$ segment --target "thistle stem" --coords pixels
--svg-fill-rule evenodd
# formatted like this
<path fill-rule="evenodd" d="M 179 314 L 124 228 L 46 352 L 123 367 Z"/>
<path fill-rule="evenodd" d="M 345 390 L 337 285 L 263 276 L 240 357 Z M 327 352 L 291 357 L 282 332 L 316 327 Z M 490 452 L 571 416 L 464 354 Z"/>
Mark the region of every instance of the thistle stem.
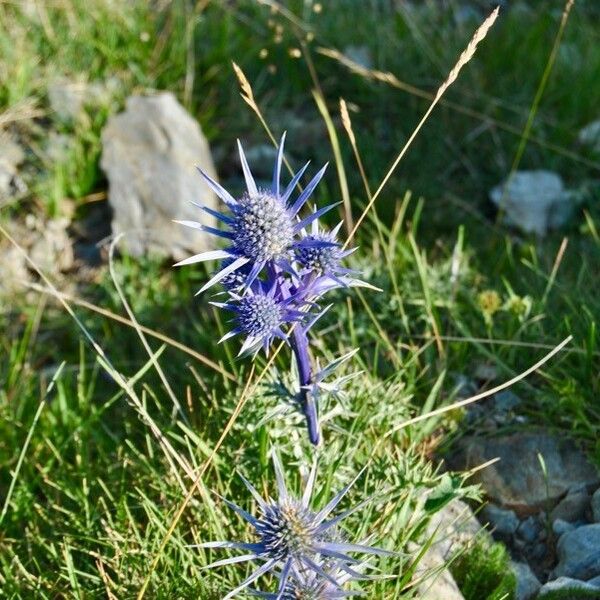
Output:
<path fill-rule="evenodd" d="M 309 388 L 312 383 L 312 370 L 307 333 L 305 329 L 298 324 L 293 330 L 291 344 L 298 368 L 300 389 L 299 396 L 299 401 L 303 412 L 306 418 L 309 437 L 312 444 L 318 445 L 320 441 L 320 436 L 318 420 L 317 409 L 313 396 Z"/>

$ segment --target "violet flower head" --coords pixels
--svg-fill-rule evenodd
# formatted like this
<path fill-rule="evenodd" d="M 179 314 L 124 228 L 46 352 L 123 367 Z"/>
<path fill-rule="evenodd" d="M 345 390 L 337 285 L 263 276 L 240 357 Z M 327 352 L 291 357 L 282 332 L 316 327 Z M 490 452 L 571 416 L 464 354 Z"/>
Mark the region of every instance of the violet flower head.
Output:
<path fill-rule="evenodd" d="M 230 244 L 225 249 L 200 253 L 179 262 L 176 267 L 216 259 L 231 259 L 203 287 L 199 293 L 213 286 L 229 274 L 239 270 L 248 265 L 250 269 L 246 277 L 245 284 L 248 288 L 267 265 L 279 267 L 287 271 L 290 267 L 290 259 L 295 250 L 307 244 L 297 236 L 304 228 L 337 205 L 329 205 L 314 212 L 303 219 L 298 219 L 298 214 L 323 176 L 327 165 L 317 173 L 293 203 L 289 202 L 296 186 L 308 167 L 308 163 L 295 174 L 285 190 L 281 190 L 280 183 L 285 137 L 284 133 L 279 146 L 271 188 L 266 190 L 257 187 L 241 145 L 238 140 L 239 152 L 247 190 L 240 198 L 236 199 L 218 183 L 201 170 L 200 172 L 209 186 L 228 207 L 229 214 L 222 213 L 205 206 L 198 205 L 201 209 L 215 217 L 225 225 L 226 229 L 221 230 L 192 221 L 176 221 L 183 225 L 204 231 L 227 240 Z"/>
<path fill-rule="evenodd" d="M 262 348 L 267 352 L 272 342 L 276 337 L 286 341 L 287 336 L 283 328 L 288 325 L 295 323 L 300 323 L 307 318 L 307 313 L 297 309 L 302 307 L 303 303 L 295 303 L 292 297 L 282 299 L 277 290 L 277 285 L 273 284 L 266 292 L 263 285 L 259 283 L 251 288 L 243 296 L 231 291 L 227 302 L 210 302 L 215 306 L 231 311 L 235 314 L 234 321 L 236 326 L 231 331 L 221 338 L 221 342 L 239 334 L 246 335 L 239 354 L 256 352 Z"/>
<path fill-rule="evenodd" d="M 278 490 L 278 500 L 262 498 L 254 487 L 243 477 L 244 483 L 258 504 L 260 514 L 255 517 L 228 500 L 223 501 L 254 528 L 256 542 L 208 542 L 194 547 L 211 548 L 230 548 L 244 550 L 246 554 L 217 561 L 205 568 L 250 561 L 263 563 L 246 580 L 223 598 L 227 600 L 250 586 L 264 574 L 271 572 L 275 574 L 279 583 L 276 598 L 291 597 L 281 595 L 303 585 L 307 588 L 342 591 L 344 583 L 353 578 L 365 578 L 351 566 L 361 563 L 349 554 L 356 553 L 379 555 L 391 555 L 389 551 L 366 545 L 345 542 L 338 528 L 339 522 L 361 507 L 364 503 L 343 512 L 334 517 L 329 517 L 361 474 L 345 487 L 327 504 L 319 510 L 313 509 L 311 500 L 316 478 L 316 463 L 312 468 L 301 498 L 293 497 L 287 490 L 280 460 L 274 452 L 273 461 Z M 345 597 L 341 596 L 324 595 L 323 599 Z M 314 596 L 318 600 L 322 596 Z"/>

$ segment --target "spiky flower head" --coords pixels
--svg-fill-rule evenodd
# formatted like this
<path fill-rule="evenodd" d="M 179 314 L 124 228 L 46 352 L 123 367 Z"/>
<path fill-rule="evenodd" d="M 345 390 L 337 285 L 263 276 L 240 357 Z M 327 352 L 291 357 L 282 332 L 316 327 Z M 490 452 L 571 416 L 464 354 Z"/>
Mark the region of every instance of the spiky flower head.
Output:
<path fill-rule="evenodd" d="M 274 338 L 286 339 L 288 337 L 283 327 L 306 320 L 311 315 L 299 309 L 305 304 L 291 296 L 282 299 L 275 280 L 268 288 L 260 281 L 243 295 L 230 291 L 228 302 L 211 302 L 216 306 L 233 312 L 235 327 L 220 340 L 221 342 L 238 334 L 242 334 L 246 337 L 239 354 L 258 351 L 262 347 L 266 352 Z"/>
<path fill-rule="evenodd" d="M 328 582 L 335 589 L 342 590 L 341 585 L 353 577 L 362 577 L 350 566 L 360 563 L 348 553 L 361 553 L 379 555 L 387 555 L 392 553 L 372 546 L 345 542 L 338 530 L 338 523 L 359 508 L 363 503 L 334 517 L 328 518 L 359 477 L 362 471 L 326 505 L 319 510 L 313 509 L 311 500 L 316 478 L 316 462 L 311 470 L 301 499 L 290 495 L 287 489 L 281 464 L 277 454 L 273 452 L 273 461 L 278 490 L 277 500 L 263 498 L 247 480 L 242 477 L 244 483 L 258 504 L 259 515 L 255 517 L 228 500 L 223 501 L 254 528 L 256 541 L 248 543 L 221 541 L 201 544 L 195 547 L 212 548 L 232 548 L 247 551 L 244 555 L 221 560 L 211 564 L 206 568 L 247 561 L 258 561 L 264 563 L 239 586 L 227 595 L 224 600 L 234 597 L 239 592 L 247 588 L 267 572 L 277 573 L 279 584 L 276 597 L 280 598 L 284 591 L 310 590 L 310 586 L 319 591 L 318 581 Z M 341 583 L 330 573 L 333 567 L 345 575 Z M 345 597 L 329 595 L 323 598 Z M 327 585 L 319 587 L 327 591 Z"/>
<path fill-rule="evenodd" d="M 255 182 L 241 145 L 238 140 L 240 159 L 247 189 L 238 200 L 204 172 L 200 171 L 209 186 L 226 205 L 229 209 L 229 214 L 222 213 L 206 206 L 199 206 L 202 210 L 215 217 L 226 226 L 223 230 L 213 228 L 194 221 L 176 221 L 186 226 L 207 232 L 228 240 L 229 245 L 226 249 L 199 253 L 180 262 L 175 266 L 182 266 L 210 260 L 228 260 L 226 264 L 204 285 L 200 293 L 235 272 L 246 268 L 245 286 L 249 288 L 266 266 L 277 266 L 285 270 L 290 270 L 290 263 L 295 251 L 303 243 L 298 234 L 321 215 L 332 209 L 335 205 L 326 206 L 300 220 L 298 215 L 324 174 L 327 165 L 317 173 L 293 203 L 289 202 L 297 184 L 308 167 L 308 163 L 294 175 L 285 190 L 281 190 L 280 183 L 285 133 L 280 140 L 271 189 L 260 189 Z"/>
<path fill-rule="evenodd" d="M 232 231 L 233 249 L 236 254 L 250 258 L 254 262 L 266 262 L 286 258 L 294 242 L 294 233 L 293 220 L 287 208 L 280 198 L 269 191 L 259 190 L 255 196 L 246 192 L 232 209 L 233 214 Z"/>

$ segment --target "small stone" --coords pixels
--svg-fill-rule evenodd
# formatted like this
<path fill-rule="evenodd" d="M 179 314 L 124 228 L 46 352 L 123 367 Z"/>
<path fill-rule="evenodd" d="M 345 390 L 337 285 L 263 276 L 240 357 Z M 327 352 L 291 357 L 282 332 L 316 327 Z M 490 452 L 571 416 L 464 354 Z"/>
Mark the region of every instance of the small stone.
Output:
<path fill-rule="evenodd" d="M 23 193 L 27 191 L 27 186 L 18 174 L 18 166 L 24 161 L 24 153 L 22 148 L 7 136 L 1 134 L 0 139 L 0 201 L 4 200 Z"/>
<path fill-rule="evenodd" d="M 53 219 L 41 224 L 37 227 L 39 236 L 33 244 L 30 250 L 30 256 L 32 260 L 40 269 L 46 273 L 57 274 L 68 270 L 72 267 L 74 258 L 72 244 L 67 232 L 69 221 L 63 218 Z"/>
<path fill-rule="evenodd" d="M 583 145 L 588 146 L 598 153 L 600 153 L 600 120 L 597 120 L 590 123 L 581 129 L 578 135 L 578 141 Z"/>
<path fill-rule="evenodd" d="M 511 510 L 503 509 L 493 504 L 487 504 L 481 512 L 481 517 L 493 527 L 493 532 L 495 536 L 503 539 L 507 539 L 514 535 L 519 525 L 519 521 L 515 513 Z"/>
<path fill-rule="evenodd" d="M 574 522 L 583 518 L 587 509 L 590 504 L 590 496 L 586 489 L 584 489 L 568 493 L 557 505 L 550 513 L 550 519 L 553 521 L 557 519 L 561 519 L 568 522 Z"/>
<path fill-rule="evenodd" d="M 506 413 L 512 411 L 518 407 L 521 403 L 521 399 L 517 395 L 512 392 L 508 390 L 504 390 L 494 395 L 493 399 L 494 403 L 494 407 L 496 411 L 502 412 Z"/>
<path fill-rule="evenodd" d="M 498 368 L 494 365 L 486 363 L 480 363 L 475 366 L 474 375 L 475 379 L 484 382 L 490 382 L 496 380 L 498 377 Z"/>
<path fill-rule="evenodd" d="M 498 208 L 507 224 L 517 227 L 526 233 L 535 233 L 541 236 L 545 235 L 548 229 L 554 229 L 563 226 L 569 219 L 575 207 L 575 201 L 570 192 L 565 190 L 561 177 L 554 172 L 542 170 L 535 171 L 517 171 L 506 181 L 493 188 L 490 193 L 490 199 Z"/>
<path fill-rule="evenodd" d="M 86 107 L 96 107 L 108 104 L 116 93 L 120 83 L 115 79 L 109 79 L 104 82 L 89 82 L 81 78 L 77 80 L 71 80 L 64 77 L 58 77 L 48 84 L 48 98 L 50 107 L 58 119 L 65 123 L 69 123 L 80 118 Z"/>
<path fill-rule="evenodd" d="M 541 525 L 537 519 L 533 516 L 529 516 L 519 524 L 516 534 L 527 543 L 531 543 L 538 539 L 540 532 L 542 529 Z"/>
<path fill-rule="evenodd" d="M 599 588 L 586 582 L 567 577 L 560 577 L 543 585 L 540 589 L 536 600 L 560 598 L 567 600 L 576 600 L 580 598 L 594 598 L 594 596 L 586 595 L 577 595 L 582 592 L 597 592 Z M 566 595 L 570 593 L 574 595 Z"/>
<path fill-rule="evenodd" d="M 570 577 L 583 580 L 587 580 L 600 575 L 600 524 L 585 525 L 563 535 L 559 540 L 557 546 L 557 553 L 559 562 L 554 571 L 555 577 Z"/>
<path fill-rule="evenodd" d="M 553 531 L 556 536 L 559 537 L 575 529 L 577 527 L 574 524 L 558 518 L 553 521 L 552 528 Z"/>
<path fill-rule="evenodd" d="M 110 118 L 102 133 L 103 150 L 101 164 L 109 180 L 109 201 L 113 211 L 112 229 L 114 234 L 125 233 L 122 244 L 134 257 L 150 253 L 182 259 L 193 253 L 216 247 L 214 237 L 176 223 L 172 220 L 200 221 L 205 225 L 216 226 L 216 219 L 203 213 L 192 202 L 199 203 L 213 209 L 218 209 L 216 198 L 196 169 L 200 168 L 210 176 L 217 178 L 208 144 L 198 124 L 185 110 L 172 93 L 162 93 L 153 97 L 131 96 L 126 102 L 126 111 Z"/>
<path fill-rule="evenodd" d="M 593 518 L 594 522 L 600 523 L 600 488 L 593 493 L 591 502 Z"/>
<path fill-rule="evenodd" d="M 548 553 L 548 548 L 544 542 L 537 542 L 530 552 L 530 559 L 537 561 L 541 561 L 547 557 Z"/>
<path fill-rule="evenodd" d="M 511 561 L 510 565 L 516 579 L 517 584 L 515 592 L 514 600 L 530 600 L 534 598 L 541 586 L 540 582 L 529 566 L 525 563 Z"/>
<path fill-rule="evenodd" d="M 22 293 L 24 290 L 23 284 L 28 282 L 30 278 L 26 266 L 25 258 L 21 251 L 4 240 L 0 240 L 0 307 L 5 306 L 10 306 L 14 301 L 16 295 Z"/>

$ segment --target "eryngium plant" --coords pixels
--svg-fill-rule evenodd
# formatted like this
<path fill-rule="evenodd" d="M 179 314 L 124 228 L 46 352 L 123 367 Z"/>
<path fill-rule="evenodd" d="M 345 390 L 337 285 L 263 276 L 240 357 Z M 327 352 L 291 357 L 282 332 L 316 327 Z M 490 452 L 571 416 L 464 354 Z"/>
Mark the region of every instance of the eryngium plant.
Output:
<path fill-rule="evenodd" d="M 352 557 L 349 553 L 357 553 L 369 555 L 392 555 L 389 551 L 367 545 L 347 542 L 338 526 L 342 520 L 363 506 L 364 502 L 333 517 L 332 513 L 360 476 L 362 471 L 328 503 L 320 509 L 313 508 L 311 500 L 316 479 L 316 462 L 310 472 L 301 498 L 296 498 L 288 492 L 281 464 L 277 454 L 273 451 L 273 462 L 278 491 L 278 500 L 262 497 L 251 483 L 240 477 L 257 503 L 259 514 L 255 516 L 228 500 L 222 499 L 226 504 L 251 525 L 256 539 L 252 542 L 217 541 L 200 544 L 193 547 L 208 548 L 230 548 L 245 551 L 245 554 L 213 562 L 208 568 L 243 562 L 255 561 L 264 563 L 236 588 L 223 598 L 228 600 L 251 585 L 263 575 L 269 572 L 274 573 L 279 581 L 277 593 L 264 597 L 324 600 L 345 597 L 356 594 L 344 590 L 345 583 L 353 579 L 364 579 L 369 578 L 361 573 L 364 563 Z"/>
<path fill-rule="evenodd" d="M 240 143 L 239 152 L 247 189 L 238 199 L 234 197 L 205 173 L 200 171 L 209 186 L 225 204 L 229 211 L 222 213 L 205 206 L 198 206 L 223 223 L 224 229 L 216 229 L 193 221 L 178 221 L 184 225 L 216 235 L 227 242 L 226 248 L 201 253 L 181 261 L 176 267 L 211 260 L 218 260 L 221 266 L 198 293 L 220 283 L 227 298 L 212 304 L 233 313 L 233 328 L 220 341 L 239 335 L 245 336 L 240 352 L 255 355 L 262 348 L 267 354 L 273 341 L 278 338 L 289 344 L 297 365 L 299 384 L 296 402 L 306 419 L 310 441 L 316 445 L 320 439 L 318 416 L 319 392 L 329 390 L 323 381 L 325 374 L 314 370 L 309 347 L 308 331 L 325 310 L 318 304 L 323 295 L 331 289 L 366 284 L 355 278 L 353 272 L 342 265 L 342 260 L 354 250 L 344 248 L 335 240 L 341 224 L 328 232 L 319 227 L 318 218 L 333 208 L 335 204 L 311 211 L 303 218 L 298 216 L 325 172 L 324 166 L 292 202 L 294 191 L 307 167 L 308 163 L 293 177 L 284 190 L 280 184 L 285 133 L 279 145 L 272 183 L 269 189 L 259 188 L 255 182 Z"/>

